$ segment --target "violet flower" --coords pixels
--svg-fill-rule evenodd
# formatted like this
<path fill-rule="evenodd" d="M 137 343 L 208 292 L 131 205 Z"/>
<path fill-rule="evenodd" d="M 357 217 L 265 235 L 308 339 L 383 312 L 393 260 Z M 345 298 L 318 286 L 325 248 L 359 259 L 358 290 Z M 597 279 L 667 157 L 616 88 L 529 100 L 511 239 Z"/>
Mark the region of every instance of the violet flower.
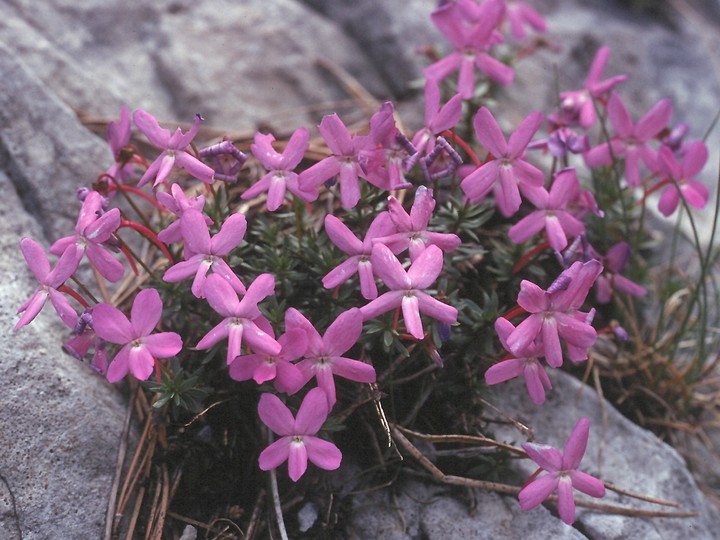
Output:
<path fill-rule="evenodd" d="M 591 65 L 589 72 L 581 90 L 561 92 L 561 110 L 570 121 L 577 121 L 582 128 L 586 129 L 595 123 L 597 117 L 593 100 L 601 98 L 609 92 L 618 84 L 626 79 L 627 75 L 619 75 L 604 80 L 600 80 L 610 55 L 610 47 L 601 47 L 597 52 Z"/>
<path fill-rule="evenodd" d="M 502 215 L 508 217 L 516 213 L 521 204 L 520 189 L 526 196 L 531 191 L 542 187 L 544 182 L 544 173 L 523 159 L 526 147 L 543 122 L 543 115 L 538 112 L 531 113 L 512 134 L 507 142 L 500 128 L 492 114 L 487 108 L 482 107 L 475 116 L 473 123 L 476 135 L 479 141 L 493 157 L 462 180 L 461 187 L 471 202 L 480 202 L 493 188 L 496 203 Z"/>
<path fill-rule="evenodd" d="M 219 232 L 211 238 L 204 214 L 192 208 L 188 208 L 184 212 L 180 221 L 182 234 L 186 245 L 186 260 L 178 263 L 167 269 L 163 277 L 164 281 L 172 283 L 182 281 L 190 277 L 195 276 L 191 288 L 193 294 L 200 298 L 204 297 L 204 287 L 207 274 L 211 269 L 230 283 L 234 291 L 241 294 L 245 293 L 245 287 L 229 266 L 222 258 L 239 245 L 243 238 L 247 227 L 245 216 L 239 213 L 233 214 L 225 220 Z"/>
<path fill-rule="evenodd" d="M 631 253 L 631 247 L 625 242 L 619 242 L 612 246 L 601 260 L 604 266 L 603 272 L 597 279 L 595 283 L 595 297 L 597 302 L 601 304 L 606 304 L 610 302 L 613 292 L 618 291 L 633 296 L 639 297 L 643 296 L 648 292 L 645 288 L 625 277 L 620 274 L 628 263 Z"/>
<path fill-rule="evenodd" d="M 521 281 L 521 290 L 517 299 L 519 306 L 530 314 L 506 339 L 509 350 L 518 357 L 537 339 L 541 340 L 546 360 L 551 367 L 560 367 L 563 361 L 560 337 L 568 344 L 568 355 L 572 361 L 577 362 L 587 358 L 587 349 L 593 345 L 597 337 L 597 332 L 588 322 L 594 312 L 582 313 L 580 309 L 590 289 L 603 269 L 602 264 L 595 259 L 584 263 L 577 261 L 559 275 L 546 292 L 530 281 L 525 280 Z"/>
<path fill-rule="evenodd" d="M 292 134 L 282 154 L 278 152 L 271 145 L 275 138 L 272 134 L 255 133 L 254 142 L 251 146 L 251 151 L 255 157 L 268 171 L 261 179 L 243 193 L 241 198 L 248 201 L 263 192 L 268 192 L 266 204 L 268 211 L 276 211 L 283 202 L 286 190 L 305 201 L 314 201 L 318 195 L 316 187 L 306 190 L 301 189 L 298 183 L 298 174 L 292 171 L 300 164 L 309 145 L 309 132 L 304 128 L 300 128 Z"/>
<path fill-rule="evenodd" d="M 707 146 L 701 141 L 696 141 L 683 147 L 683 157 L 682 162 L 678 163 L 677 159 L 669 147 L 663 145 L 659 148 L 655 170 L 671 182 L 664 190 L 660 197 L 658 204 L 659 211 L 666 217 L 674 213 L 678 206 L 681 197 L 691 206 L 698 209 L 704 208 L 707 203 L 709 196 L 708 188 L 702 183 L 694 179 L 703 170 L 708 158 Z"/>
<path fill-rule="evenodd" d="M 75 253 L 75 247 L 71 246 L 65 250 L 52 270 L 46 253 L 38 243 L 29 238 L 23 238 L 20 243 L 20 248 L 29 267 L 39 284 L 33 295 L 20 306 L 17 313 L 23 313 L 13 329 L 17 330 L 30 323 L 39 313 L 49 299 L 55 310 L 65 324 L 70 328 L 74 328 L 78 316 L 66 297 L 57 290 L 75 271 L 77 267 L 77 257 Z"/>
<path fill-rule="evenodd" d="M 409 333 L 417 339 L 423 339 L 424 335 L 421 314 L 425 314 L 438 321 L 449 324 L 455 323 L 457 319 L 457 309 L 434 298 L 423 291 L 434 283 L 442 270 L 443 262 L 443 252 L 438 246 L 430 245 L 422 252 L 406 271 L 391 250 L 384 244 L 376 243 L 373 248 L 371 259 L 375 272 L 391 290 L 383 294 L 360 309 L 363 319 L 367 321 L 389 311 L 401 307 L 406 328 Z"/>
<path fill-rule="evenodd" d="M 486 383 L 490 385 L 498 384 L 522 375 L 525 381 L 526 388 L 531 399 L 537 406 L 545 402 L 545 388 L 550 390 L 552 386 L 549 378 L 538 358 L 543 355 L 542 347 L 535 343 L 531 343 L 516 356 L 505 359 L 489 368 L 485 374 Z M 507 320 L 501 317 L 495 321 L 495 329 L 504 348 L 509 351 L 510 349 L 507 343 L 507 338 L 516 328 Z"/>
<path fill-rule="evenodd" d="M 366 300 L 371 300 L 377 297 L 378 293 L 372 266 L 371 257 L 373 242 L 376 238 L 388 235 L 395 232 L 396 228 L 388 212 L 381 212 L 375 218 L 368 229 L 362 242 L 354 235 L 352 231 L 337 218 L 329 213 L 325 218 L 325 231 L 332 242 L 349 257 L 325 276 L 322 281 L 324 287 L 330 289 L 340 285 L 357 273 L 359 277 L 361 294 Z"/>
<path fill-rule="evenodd" d="M 340 314 L 327 329 L 322 337 L 310 321 L 292 307 L 286 311 L 285 319 L 287 331 L 298 329 L 303 330 L 307 337 L 308 346 L 301 361 L 297 365 L 303 375 L 303 384 L 307 383 L 313 376 L 317 379 L 318 386 L 324 390 L 328 406 L 332 407 L 336 401 L 335 375 L 360 383 L 371 383 L 376 381 L 375 369 L 372 365 L 342 356 L 357 342 L 362 331 L 363 318 L 359 308 L 352 308 Z"/>
<path fill-rule="evenodd" d="M 360 192 L 359 177 L 367 178 L 358 160 L 358 153 L 357 142 L 337 115 L 333 114 L 323 117 L 319 126 L 320 133 L 333 154 L 317 163 L 300 173 L 298 181 L 301 190 L 310 191 L 334 177 L 339 176 L 340 191 L 342 206 L 347 209 L 353 208 L 360 199 Z"/>
<path fill-rule="evenodd" d="M 216 274 L 208 276 L 205 285 L 206 298 L 211 307 L 225 319 L 208 332 L 195 347 L 201 350 L 209 349 L 224 339 L 228 339 L 227 362 L 229 366 L 241 353 L 243 338 L 255 352 L 266 355 L 279 355 L 282 347 L 271 334 L 261 328 L 264 324 L 264 317 L 256 305 L 268 296 L 274 294 L 274 277 L 267 273 L 260 275 L 251 283 L 242 299 L 238 299 L 237 293 L 224 277 Z"/>
<path fill-rule="evenodd" d="M 75 254 L 76 268 L 85 253 L 93 267 L 108 281 L 115 282 L 121 279 L 124 273 L 123 265 L 109 253 L 104 246 L 114 241 L 113 234 L 119 227 L 121 220 L 120 211 L 117 207 L 103 213 L 103 197 L 96 191 L 89 191 L 82 205 L 75 228 L 76 234 L 59 239 L 51 246 L 49 251 L 56 255 L 61 255 L 69 249 Z"/>
<path fill-rule="evenodd" d="M 373 242 L 385 244 L 395 254 L 399 253 L 409 248 L 410 261 L 414 261 L 430 245 L 434 245 L 446 252 L 451 252 L 460 245 L 461 239 L 453 233 L 439 233 L 426 230 L 436 204 L 432 189 L 421 186 L 415 191 L 415 198 L 409 214 L 405 210 L 397 199 L 391 195 L 388 199 L 388 211 L 397 231 L 389 235 L 375 238 Z"/>
<path fill-rule="evenodd" d="M 459 71 L 457 89 L 464 99 L 471 99 L 475 91 L 475 83 L 474 76 L 476 68 L 498 83 L 505 85 L 511 83 L 515 75 L 512 69 L 489 55 L 487 51 L 503 39 L 497 30 L 504 14 L 504 4 L 496 0 L 488 0 L 478 7 L 471 22 L 464 17 L 465 11 L 452 2 L 442 5 L 433 12 L 431 16 L 433 22 L 456 50 L 423 70 L 426 78 L 442 81 L 455 71 Z"/>
<path fill-rule="evenodd" d="M 661 100 L 634 125 L 622 99 L 614 92 L 609 99 L 607 107 L 608 117 L 615 132 L 614 136 L 609 143 L 603 143 L 591 149 L 584 154 L 586 164 L 592 168 L 602 165 L 610 165 L 616 158 L 623 157 L 625 161 L 625 176 L 629 187 L 638 187 L 641 182 L 640 162 L 644 163 L 648 169 L 652 169 L 656 162 L 656 152 L 649 146 L 648 141 L 658 135 L 669 123 L 672 113 L 672 105 L 669 99 Z"/>
<path fill-rule="evenodd" d="M 412 137 L 412 143 L 419 155 L 424 155 L 429 153 L 434 149 L 436 136 L 454 127 L 460 120 L 462 112 L 462 98 L 461 94 L 455 94 L 446 104 L 440 105 L 441 96 L 438 81 L 428 78 L 425 84 L 425 93 L 424 126 Z"/>
<path fill-rule="evenodd" d="M 506 0 L 506 10 L 505 15 L 509 23 L 511 36 L 518 41 L 523 41 L 527 36 L 526 26 L 537 32 L 542 33 L 547 30 L 547 24 L 540 14 L 533 8 L 525 2 L 510 0 Z"/>
<path fill-rule="evenodd" d="M 191 209 L 202 212 L 205 204 L 205 196 L 199 195 L 194 197 L 188 198 L 179 184 L 175 183 L 171 185 L 171 194 L 159 190 L 156 194 L 157 200 L 169 211 L 181 218 L 186 210 Z M 181 228 L 181 219 L 177 219 L 157 234 L 158 239 L 168 245 L 174 243 L 180 242 L 183 238 Z M 209 227 L 213 222 L 209 216 L 205 215 L 204 220 Z"/>
<path fill-rule="evenodd" d="M 129 320 L 118 308 L 102 302 L 93 308 L 93 327 L 97 335 L 103 340 L 123 346 L 112 361 L 107 372 L 107 380 L 112 383 L 120 381 L 129 371 L 139 380 L 147 380 L 152 372 L 156 359 L 163 359 L 175 356 L 182 348 L 182 339 L 176 332 L 168 332 L 152 333 L 162 317 L 162 301 L 157 291 L 150 288 L 139 292 L 134 299 Z"/>
<path fill-rule="evenodd" d="M 167 179 L 173 167 L 177 166 L 184 169 L 194 177 L 206 183 L 213 182 L 214 171 L 211 167 L 203 163 L 186 150 L 198 132 L 202 118 L 196 114 L 192 128 L 184 135 L 179 128 L 171 135 L 170 131 L 161 127 L 155 117 L 143 110 L 136 110 L 133 115 L 133 119 L 136 126 L 148 139 L 153 145 L 163 151 L 151 164 L 138 183 L 139 188 L 155 177 L 153 188 Z"/>
<path fill-rule="evenodd" d="M 365 173 L 365 177 L 370 183 L 383 190 L 392 190 L 407 189 L 413 185 L 405 178 L 405 171 L 410 169 L 411 160 L 417 156 L 417 152 L 413 146 L 400 131 L 395 123 L 394 108 L 392 102 L 385 102 L 371 118 L 369 135 L 356 137 L 356 147 L 359 153 L 359 161 Z"/>
<path fill-rule="evenodd" d="M 550 446 L 533 443 L 524 443 L 522 446 L 530 458 L 538 464 L 541 469 L 548 473 L 534 479 L 521 490 L 518 496 L 521 508 L 526 511 L 536 507 L 557 490 L 558 496 L 558 510 L 561 520 L 570 526 L 575 520 L 575 502 L 573 496 L 573 488 L 578 490 L 592 497 L 601 498 L 605 496 L 605 487 L 602 481 L 577 469 L 586 451 L 589 433 L 589 421 L 586 417 L 582 417 L 573 429 L 566 443 L 562 452 Z"/>
<path fill-rule="evenodd" d="M 113 121 L 109 123 L 107 133 L 107 139 L 114 158 L 114 164 L 104 173 L 111 178 L 117 183 L 126 183 L 132 176 L 134 171 L 134 167 L 133 163 L 125 162 L 122 154 L 124 149 L 129 143 L 131 135 L 129 108 L 123 105 L 121 112 L 119 121 Z"/>
<path fill-rule="evenodd" d="M 107 357 L 106 342 L 95 333 L 93 324 L 92 313 L 92 308 L 88 308 L 79 316 L 73 330 L 74 336 L 63 343 L 63 350 L 78 360 L 82 361 L 88 353 L 90 348 L 94 347 L 94 353 L 90 365 L 91 368 L 100 374 L 105 375 L 107 371 Z"/>
<path fill-rule="evenodd" d="M 308 460 L 320 468 L 326 470 L 336 470 L 340 465 L 343 455 L 334 444 L 316 436 L 329 414 L 328 400 L 321 388 L 314 388 L 308 392 L 298 410 L 296 418 L 278 396 L 264 392 L 259 401 L 258 416 L 275 434 L 282 436 L 262 451 L 259 457 L 260 469 L 266 471 L 275 469 L 287 460 L 289 476 L 295 482 L 306 472 Z"/>
<path fill-rule="evenodd" d="M 304 378 L 297 366 L 291 362 L 303 357 L 307 348 L 307 338 L 305 332 L 299 329 L 293 329 L 280 336 L 277 340 L 281 347 L 280 353 L 273 354 L 254 353 L 236 356 L 229 367 L 229 374 L 232 379 L 242 381 L 253 379 L 258 385 L 273 380 L 277 391 L 290 395 L 296 393 L 304 384 Z M 268 326 L 267 333 L 273 338 L 272 328 Z"/>
<path fill-rule="evenodd" d="M 549 192 L 542 187 L 527 194 L 527 198 L 538 208 L 523 218 L 509 229 L 508 236 L 514 243 L 521 243 L 526 241 L 544 228 L 550 246 L 557 251 L 562 251 L 568 244 L 568 237 L 575 237 L 585 232 L 585 227 L 582 221 L 578 220 L 567 207 L 576 197 L 580 191 L 580 186 L 574 168 L 567 168 L 556 173 L 555 178 Z"/>

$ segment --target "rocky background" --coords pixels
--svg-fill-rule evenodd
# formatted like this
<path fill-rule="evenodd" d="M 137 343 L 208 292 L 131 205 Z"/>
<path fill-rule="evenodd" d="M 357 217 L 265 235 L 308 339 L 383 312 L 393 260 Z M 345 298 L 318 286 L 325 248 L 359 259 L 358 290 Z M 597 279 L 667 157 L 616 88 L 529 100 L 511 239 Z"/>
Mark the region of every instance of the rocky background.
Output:
<path fill-rule="evenodd" d="M 117 390 L 60 351 L 61 329 L 48 314 L 14 334 L 15 310 L 35 289 L 18 248 L 19 238 L 29 235 L 47 245 L 72 229 L 76 209 L 75 188 L 89 183 L 112 162 L 104 140 L 87 127 L 95 119 L 115 119 L 123 104 L 144 109 L 169 122 L 189 123 L 197 112 L 204 114 L 207 137 L 222 133 L 253 133 L 260 124 L 282 132 L 316 124 L 323 114 L 336 111 L 347 119 L 361 119 L 374 100 L 396 99 L 406 125 L 415 130 L 422 116 L 417 99 L 423 59 L 416 51 L 428 43 L 444 44 L 429 20 L 433 0 L 357 0 L 351 3 L 328 0 L 166 0 L 127 2 L 56 0 L 3 0 L 0 4 L 0 190 L 0 276 L 0 381 L 0 539 L 102 538 L 126 407 Z M 474 511 L 447 489 L 431 483 L 399 486 L 400 513 L 391 508 L 390 494 L 383 491 L 355 499 L 355 516 L 347 526 L 354 538 L 686 538 L 714 538 L 720 515 L 698 489 L 685 463 L 672 448 L 627 421 L 588 388 L 581 389 L 576 381 L 557 372 L 552 397 L 543 408 L 534 408 L 523 391 L 504 386 L 496 394 L 495 403 L 534 425 L 547 444 L 562 444 L 578 416 L 586 414 L 593 424 L 590 447 L 602 446 L 602 457 L 589 452 L 584 468 L 634 490 L 677 501 L 700 514 L 696 518 L 667 520 L 630 518 L 580 511 L 575 527 L 567 527 L 543 507 L 524 515 L 514 499 L 478 491 Z M 607 74 L 629 73 L 630 79 L 620 90 L 638 118 L 663 96 L 673 99 L 675 120 L 691 123 L 693 136 L 701 137 L 720 107 L 717 54 L 720 3 L 714 1 L 623 2 L 608 0 L 531 0 L 547 16 L 553 48 L 517 65 L 517 82 L 501 100 L 517 121 L 533 110 L 549 110 L 555 102 L 556 72 L 560 89 L 578 88 L 597 48 L 606 43 L 614 49 Z M 709 141 L 713 157 L 705 181 L 716 185 L 718 132 Z M 706 482 L 720 488 L 717 467 L 704 472 Z M 519 436 L 499 427 L 496 436 L 519 443 Z M 347 86 L 347 73 L 358 83 Z M 568 406 L 578 413 L 564 417 Z"/>

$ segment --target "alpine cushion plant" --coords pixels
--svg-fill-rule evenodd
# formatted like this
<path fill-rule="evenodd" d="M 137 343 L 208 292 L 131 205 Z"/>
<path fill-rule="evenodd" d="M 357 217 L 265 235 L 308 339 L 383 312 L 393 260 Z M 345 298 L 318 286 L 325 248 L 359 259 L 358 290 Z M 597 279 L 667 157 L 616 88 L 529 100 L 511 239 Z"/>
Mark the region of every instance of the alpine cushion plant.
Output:
<path fill-rule="evenodd" d="M 598 339 L 618 339 L 621 323 L 636 333 L 622 348 L 644 347 L 640 321 L 627 321 L 639 299 L 650 297 L 641 270 L 646 227 L 634 210 L 661 188 L 660 213 L 705 206 L 708 191 L 698 178 L 708 156 L 703 142 L 692 142 L 684 124 L 669 129 L 671 102 L 663 100 L 635 125 L 619 94 L 610 94 L 626 76 L 601 79 L 611 50 L 600 48 L 582 89 L 562 93 L 558 111 L 528 113 L 507 139 L 500 128 L 502 108 L 489 107 L 490 82 L 510 83 L 514 70 L 493 56 L 499 50 L 505 58 L 528 53 L 504 36 L 524 37 L 527 28 L 544 31 L 542 18 L 522 2 L 458 0 L 442 4 L 431 17 L 456 50 L 426 68 L 423 125 L 407 131 L 393 102 L 383 102 L 360 129 L 348 127 L 336 113 L 323 116 L 311 150 L 309 128 L 283 125 L 276 133 L 289 133 L 288 141 L 258 132 L 248 141 L 215 140 L 199 150 L 200 116 L 187 133 L 165 130 L 149 112 L 124 109 L 107 133 L 115 165 L 93 184 L 78 191 L 82 204 L 74 233 L 54 243 L 49 252 L 59 257 L 53 268 L 40 244 L 26 237 L 19 246 L 40 286 L 20 308 L 16 330 L 30 323 L 49 300 L 72 335 L 63 348 L 81 361 L 92 354 L 91 366 L 113 383 L 124 380 L 151 408 L 144 421 L 162 423 L 157 448 L 162 467 L 148 467 L 147 483 L 164 466 L 178 475 L 188 463 L 212 463 L 212 477 L 233 502 L 207 510 L 205 517 L 241 509 L 240 516 L 260 515 L 251 504 L 263 504 L 260 476 L 287 461 L 293 494 L 320 499 L 334 488 L 309 476 L 340 466 L 344 458 L 395 478 L 403 464 L 383 453 L 380 431 L 402 446 L 394 428 L 441 426 L 473 437 L 486 384 L 505 393 L 504 382 L 522 375 L 530 402 L 543 407 L 551 394 L 556 370 L 587 360 Z M 562 452 L 529 442 L 523 448 L 547 472 L 520 490 L 520 506 L 527 511 L 557 490 L 562 520 L 574 521 L 573 489 L 602 497 L 603 483 L 577 470 L 589 436 L 589 421 L 581 418 Z M 195 508 L 206 504 L 208 486 L 189 480 L 184 496 Z M 151 242 L 141 247 L 120 242 L 118 228 L 133 227 Z M 271 491 L 278 515 L 288 478 L 271 472 Z M 133 142 L 132 125 L 161 153 L 145 158 Z M 81 259 L 86 254 L 98 284 L 86 283 Z M 597 119 L 612 132 L 603 139 L 591 128 Z M 110 253 L 122 247 L 132 272 Z M 283 206 L 288 192 L 305 203 Z M 213 459 L 195 459 L 191 452 L 210 452 Z M 126 211 L 120 200 L 143 200 Z M 378 448 L 359 457 L 353 448 Z M 278 438 L 265 448 L 268 430 Z M 437 469 L 447 459 L 438 454 Z M 155 370 L 157 383 L 147 381 Z"/>

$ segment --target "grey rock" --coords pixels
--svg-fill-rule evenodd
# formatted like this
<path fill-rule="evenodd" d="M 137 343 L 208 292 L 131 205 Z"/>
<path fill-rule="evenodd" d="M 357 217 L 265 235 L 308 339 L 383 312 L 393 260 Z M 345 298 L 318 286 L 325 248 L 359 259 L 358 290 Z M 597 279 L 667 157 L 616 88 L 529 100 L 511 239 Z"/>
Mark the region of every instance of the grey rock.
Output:
<path fill-rule="evenodd" d="M 0 73 L 4 74 L 0 82 L 0 165 L 20 198 L 17 208 L 9 207 L 14 213 L 23 208 L 38 220 L 47 239 L 54 240 L 71 233 L 76 221 L 78 203 L 75 195 L 77 187 L 90 185 L 100 173 L 112 163 L 111 153 L 100 139 L 85 129 L 71 110 L 53 94 L 46 91 L 42 82 L 21 63 L 15 60 L 11 51 L 0 45 Z"/>
<path fill-rule="evenodd" d="M 225 0 L 207 3 L 186 0 L 113 4 L 100 0 L 80 3 L 59 0 L 47 3 L 41 11 L 29 0 L 16 0 L 0 6 L 0 41 L 15 49 L 48 87 L 57 86 L 59 95 L 72 107 L 85 113 L 113 118 L 119 113 L 119 103 L 127 103 L 133 108 L 144 108 L 160 118 L 191 121 L 195 113 L 202 113 L 209 126 L 240 130 L 254 130 L 259 124 L 287 122 L 285 129 L 318 121 L 320 112 L 332 112 L 348 98 L 347 90 L 317 62 L 324 60 L 349 72 L 369 90 L 377 94 L 386 94 L 387 90 L 374 68 L 355 45 L 342 31 L 308 8 L 291 0 L 251 0 L 240 3 Z"/>
<path fill-rule="evenodd" d="M 698 512 L 699 516 L 691 518 L 640 518 L 598 513 L 577 507 L 577 521 L 589 538 L 617 539 L 626 538 L 645 538 L 682 539 L 691 531 L 694 538 L 714 538 L 720 521 L 720 511 L 706 499 L 698 488 L 684 461 L 677 451 L 652 434 L 626 419 L 609 403 L 597 395 L 595 391 L 565 372 L 553 370 L 551 374 L 553 389 L 543 407 L 535 406 L 527 395 L 523 381 L 516 380 L 496 387 L 491 402 L 506 414 L 532 427 L 536 438 L 536 442 L 562 448 L 573 427 L 582 415 L 590 420 L 591 430 L 588 448 L 580 469 L 627 490 L 649 496 L 678 502 L 684 511 Z M 508 423 L 505 417 L 496 416 L 498 423 L 489 427 L 496 439 L 518 445 L 526 440 Z M 602 501 L 612 504 L 657 510 L 667 509 L 634 500 L 609 491 Z M 519 460 L 516 465 L 527 477 L 538 468 L 530 460 Z"/>
<path fill-rule="evenodd" d="M 32 324 L 15 333 L 12 328 L 17 318 L 15 311 L 37 287 L 18 248 L 20 236 L 41 237 L 40 227 L 21 207 L 10 179 L 0 171 L 0 188 L 4 195 L 0 203 L 0 214 L 13 218 L 0 220 L 0 273 L 3 277 L 0 293 L 0 378 L 4 386 L 0 397 L 0 524 L 0 538 L 48 539 L 53 538 L 96 539 L 102 537 L 109 498 L 115 471 L 119 438 L 122 430 L 124 407 L 121 397 L 105 380 L 61 351 L 61 338 L 65 332 L 54 313 L 42 312 Z"/>

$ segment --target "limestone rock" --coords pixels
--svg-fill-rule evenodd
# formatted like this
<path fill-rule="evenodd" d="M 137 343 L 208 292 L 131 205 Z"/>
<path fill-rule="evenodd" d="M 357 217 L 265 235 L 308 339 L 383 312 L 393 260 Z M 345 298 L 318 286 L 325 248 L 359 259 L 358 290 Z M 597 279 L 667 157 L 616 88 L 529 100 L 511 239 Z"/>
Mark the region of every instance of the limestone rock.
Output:
<path fill-rule="evenodd" d="M 33 323 L 17 332 L 12 330 L 17 318 L 15 311 L 34 291 L 37 285 L 27 268 L 18 245 L 22 235 L 41 239 L 40 229 L 30 216 L 24 212 L 8 177 L 0 171 L 0 188 L 4 195 L 0 203 L 0 214 L 13 218 L 0 220 L 0 275 L 4 276 L 0 289 L 0 376 L 4 389 L 0 396 L 0 511 L 0 538 L 46 539 L 51 538 L 96 539 L 102 537 L 110 492 L 115 472 L 119 439 L 122 429 L 125 408 L 118 392 L 86 366 L 61 352 L 61 338 L 66 333 L 49 304 Z"/>

